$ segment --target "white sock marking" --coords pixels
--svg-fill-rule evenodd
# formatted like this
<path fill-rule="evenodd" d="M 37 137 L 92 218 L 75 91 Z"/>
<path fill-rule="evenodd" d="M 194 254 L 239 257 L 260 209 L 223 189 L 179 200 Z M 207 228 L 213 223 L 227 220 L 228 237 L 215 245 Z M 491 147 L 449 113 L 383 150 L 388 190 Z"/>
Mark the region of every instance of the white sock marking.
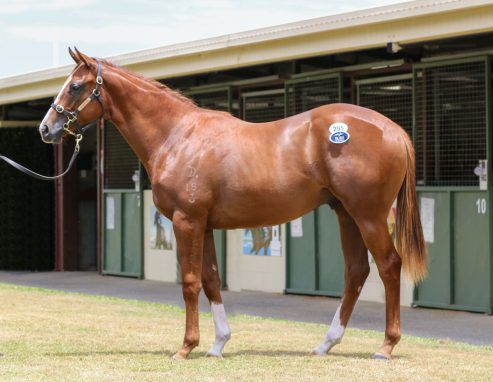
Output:
<path fill-rule="evenodd" d="M 207 354 L 209 356 L 222 357 L 222 351 L 225 345 L 231 336 L 231 331 L 227 321 L 226 313 L 223 304 L 211 303 L 211 309 L 213 317 L 215 328 L 215 341 L 213 345 Z"/>
<path fill-rule="evenodd" d="M 327 353 L 335 345 L 340 343 L 344 334 L 345 327 L 341 325 L 340 320 L 340 310 L 341 306 L 339 305 L 333 318 L 332 322 L 324 340 L 318 347 L 313 350 L 313 353 L 319 355 L 323 355 Z"/>

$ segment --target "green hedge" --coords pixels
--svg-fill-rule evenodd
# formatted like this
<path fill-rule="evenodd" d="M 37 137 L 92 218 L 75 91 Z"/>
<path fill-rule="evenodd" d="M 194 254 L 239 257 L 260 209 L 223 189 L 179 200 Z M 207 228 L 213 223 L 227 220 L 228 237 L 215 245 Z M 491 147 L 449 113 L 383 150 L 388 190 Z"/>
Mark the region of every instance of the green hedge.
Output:
<path fill-rule="evenodd" d="M 53 270 L 54 264 L 54 183 L 37 180 L 19 172 L 3 162 L 0 162 L 0 269 L 7 270 Z M 2 128 L 0 132 L 0 153 L 10 157 L 25 166 L 43 174 L 53 174 L 54 164 L 53 146 L 42 143 L 36 128 Z"/>

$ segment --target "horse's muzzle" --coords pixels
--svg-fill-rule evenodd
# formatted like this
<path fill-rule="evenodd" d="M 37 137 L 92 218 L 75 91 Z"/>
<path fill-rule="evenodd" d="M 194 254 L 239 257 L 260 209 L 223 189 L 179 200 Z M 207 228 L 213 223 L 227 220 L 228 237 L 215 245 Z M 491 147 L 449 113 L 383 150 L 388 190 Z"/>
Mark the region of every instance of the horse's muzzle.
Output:
<path fill-rule="evenodd" d="M 55 128 L 51 129 L 50 128 L 49 126 L 45 124 L 41 124 L 39 128 L 39 132 L 41 136 L 42 141 L 45 143 L 53 144 L 57 144 L 61 142 L 63 129 L 59 128 Z"/>

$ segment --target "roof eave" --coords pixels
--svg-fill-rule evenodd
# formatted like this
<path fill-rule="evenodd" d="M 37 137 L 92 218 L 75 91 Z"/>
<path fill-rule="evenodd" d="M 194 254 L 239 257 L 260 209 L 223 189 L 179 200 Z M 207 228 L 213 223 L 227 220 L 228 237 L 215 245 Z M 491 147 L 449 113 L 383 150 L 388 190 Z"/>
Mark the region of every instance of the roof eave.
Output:
<path fill-rule="evenodd" d="M 478 33 L 493 29 L 490 21 L 483 22 L 486 16 L 489 21 L 493 15 L 493 4 L 485 0 L 443 0 L 441 1 L 415 1 L 389 6 L 308 20 L 179 44 L 144 50 L 108 57 L 111 61 L 154 78 L 164 78 L 214 70 L 218 70 L 320 54 L 325 54 L 380 46 L 390 41 L 406 43 L 464 33 Z M 71 72 L 73 65 L 63 66 L 0 79 L 0 104 L 24 99 L 54 95 L 66 76 Z M 443 28 L 433 28 L 437 17 L 443 18 L 444 13 L 449 14 L 443 22 Z M 416 25 L 414 29 L 418 29 L 420 25 L 426 25 L 427 19 L 430 26 L 421 30 L 402 32 L 410 25 Z M 458 23 L 463 20 L 462 24 L 471 26 L 461 28 L 444 24 Z M 28 96 L 25 90 L 30 87 L 38 88 Z M 480 21 L 471 22 L 470 18 L 476 18 Z M 369 39 L 369 33 L 374 36 L 373 40 Z M 304 44 L 306 49 L 299 49 Z"/>

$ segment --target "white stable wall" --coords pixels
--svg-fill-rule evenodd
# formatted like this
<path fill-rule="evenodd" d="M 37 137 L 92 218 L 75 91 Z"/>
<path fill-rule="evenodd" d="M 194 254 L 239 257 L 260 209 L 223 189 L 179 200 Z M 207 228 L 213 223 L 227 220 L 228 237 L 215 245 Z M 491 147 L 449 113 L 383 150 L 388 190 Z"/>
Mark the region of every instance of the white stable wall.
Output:
<path fill-rule="evenodd" d="M 169 282 L 177 282 L 177 260 L 176 241 L 173 234 L 173 243 L 172 250 L 157 250 L 151 248 L 150 237 L 151 225 L 152 223 L 150 210 L 153 203 L 152 192 L 149 190 L 145 190 L 144 193 L 144 278 L 150 280 Z"/>
<path fill-rule="evenodd" d="M 286 241 L 285 242 L 286 229 L 285 225 L 281 225 L 281 257 L 268 256 L 244 255 L 242 249 L 243 229 L 231 230 L 227 232 L 227 271 L 227 282 L 229 290 L 236 291 L 246 290 L 283 293 L 285 288 Z"/>
<path fill-rule="evenodd" d="M 385 302 L 385 292 L 384 287 L 379 275 L 377 267 L 372 258 L 370 264 L 370 273 L 366 282 L 363 288 L 359 299 L 362 301 Z M 402 273 L 401 278 L 401 299 L 400 304 L 403 306 L 411 306 L 413 301 L 413 284 Z"/>

